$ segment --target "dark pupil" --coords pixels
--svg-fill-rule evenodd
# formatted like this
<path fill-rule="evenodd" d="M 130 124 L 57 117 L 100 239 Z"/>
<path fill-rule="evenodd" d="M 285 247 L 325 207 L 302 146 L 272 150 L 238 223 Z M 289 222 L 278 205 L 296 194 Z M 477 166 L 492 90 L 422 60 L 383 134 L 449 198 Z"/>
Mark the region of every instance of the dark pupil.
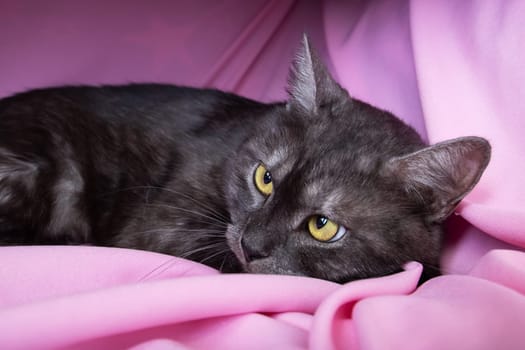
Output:
<path fill-rule="evenodd" d="M 319 216 L 317 219 L 316 224 L 317 228 L 319 229 L 325 226 L 328 220 L 327 218 L 323 216 Z"/>
<path fill-rule="evenodd" d="M 272 182 L 272 177 L 269 171 L 266 171 L 264 175 L 263 180 L 264 184 L 268 184 Z"/>

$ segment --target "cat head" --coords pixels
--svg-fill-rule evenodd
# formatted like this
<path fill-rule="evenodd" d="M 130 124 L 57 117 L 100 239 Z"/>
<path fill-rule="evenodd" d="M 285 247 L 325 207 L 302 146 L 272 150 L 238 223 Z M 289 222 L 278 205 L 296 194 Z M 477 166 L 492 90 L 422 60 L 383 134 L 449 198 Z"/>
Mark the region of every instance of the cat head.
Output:
<path fill-rule="evenodd" d="M 228 181 L 227 199 L 232 222 L 226 233 L 229 245 L 246 272 L 304 275 L 340 282 L 392 273 L 400 270 L 405 262 L 415 260 L 421 262 L 430 275 L 437 269 L 441 247 L 442 223 L 478 181 L 490 158 L 490 147 L 487 141 L 478 137 L 466 137 L 426 146 L 414 130 L 389 113 L 352 98 L 330 75 L 305 38 L 291 69 L 288 88 L 289 98 L 285 104 L 275 106 L 275 110 L 258 125 L 254 135 L 243 144 L 231 164 L 232 173 Z"/>

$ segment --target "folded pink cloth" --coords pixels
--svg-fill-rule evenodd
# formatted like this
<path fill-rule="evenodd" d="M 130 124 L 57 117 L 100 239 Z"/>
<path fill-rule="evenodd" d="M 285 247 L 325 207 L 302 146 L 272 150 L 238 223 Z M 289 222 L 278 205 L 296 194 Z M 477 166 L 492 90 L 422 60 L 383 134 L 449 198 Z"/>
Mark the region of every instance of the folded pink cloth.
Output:
<path fill-rule="evenodd" d="M 358 281 L 343 285 L 305 277 L 265 275 L 222 275 L 204 266 L 185 260 L 159 254 L 123 249 L 91 247 L 2 247 L 0 251 L 0 344 L 6 349 L 29 348 L 40 349 L 63 348 L 86 349 L 139 347 L 157 349 L 306 349 L 450 349 L 454 348 L 477 349 L 519 349 L 525 347 L 525 340 L 520 337 L 525 320 L 525 253 L 495 250 L 485 256 L 468 275 L 450 275 L 436 278 L 415 290 L 422 267 L 416 263 L 407 264 L 405 271 L 392 276 Z"/>
<path fill-rule="evenodd" d="M 494 148 L 492 161 L 476 189 L 465 199 L 449 223 L 443 264 L 445 275 L 416 288 L 421 267 L 411 262 L 401 274 L 340 285 L 316 279 L 286 276 L 224 275 L 196 263 L 159 254 L 119 249 L 87 247 L 0 247 L 0 349 L 45 348 L 224 349 L 524 349 L 525 303 L 525 190 L 523 173 L 525 169 L 525 99 L 525 4 L 521 1 L 419 1 L 399 0 L 357 1 L 230 0 L 219 2 L 143 2 L 93 1 L 80 5 L 66 0 L 50 2 L 3 0 L 0 18 L 0 97 L 32 87 L 64 84 L 148 81 L 217 87 L 266 101 L 284 98 L 288 64 L 305 30 L 334 74 L 353 96 L 393 111 L 432 142 L 465 135 L 478 135 L 488 138 Z"/>

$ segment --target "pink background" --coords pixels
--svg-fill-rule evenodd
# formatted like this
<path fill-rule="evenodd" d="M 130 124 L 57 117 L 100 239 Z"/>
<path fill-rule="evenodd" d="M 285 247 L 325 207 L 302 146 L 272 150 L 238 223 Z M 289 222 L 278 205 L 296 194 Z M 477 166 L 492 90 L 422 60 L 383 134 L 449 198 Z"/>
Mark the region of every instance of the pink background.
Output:
<path fill-rule="evenodd" d="M 84 247 L 50 247 L 0 248 L 0 348 L 73 348 L 201 349 L 346 349 L 524 349 L 525 341 L 521 335 L 525 322 L 525 217 L 524 213 L 525 127 L 525 4 L 521 1 L 419 1 L 397 0 L 371 1 L 150 1 L 89 1 L 0 1 L 0 97 L 27 89 L 52 85 L 157 82 L 216 87 L 264 101 L 284 99 L 287 68 L 303 32 L 307 32 L 333 74 L 353 96 L 394 112 L 432 143 L 463 135 L 485 136 L 493 146 L 492 161 L 477 188 L 466 198 L 448 223 L 447 248 L 443 257 L 444 275 L 416 289 L 420 266 L 414 263 L 398 275 L 340 285 L 312 279 L 282 276 L 221 275 L 198 264 L 158 254 L 116 249 Z"/>

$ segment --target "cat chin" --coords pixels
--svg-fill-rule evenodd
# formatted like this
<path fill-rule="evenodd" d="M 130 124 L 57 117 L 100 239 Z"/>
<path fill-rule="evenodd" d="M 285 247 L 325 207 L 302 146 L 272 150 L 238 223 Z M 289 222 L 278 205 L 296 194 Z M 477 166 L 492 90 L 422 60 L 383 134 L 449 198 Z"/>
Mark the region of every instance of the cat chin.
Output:
<path fill-rule="evenodd" d="M 270 257 L 262 259 L 255 260 L 243 266 L 245 272 L 257 274 L 278 274 L 283 275 L 306 276 L 299 272 L 295 271 L 285 268 L 278 263 L 275 258 Z"/>

